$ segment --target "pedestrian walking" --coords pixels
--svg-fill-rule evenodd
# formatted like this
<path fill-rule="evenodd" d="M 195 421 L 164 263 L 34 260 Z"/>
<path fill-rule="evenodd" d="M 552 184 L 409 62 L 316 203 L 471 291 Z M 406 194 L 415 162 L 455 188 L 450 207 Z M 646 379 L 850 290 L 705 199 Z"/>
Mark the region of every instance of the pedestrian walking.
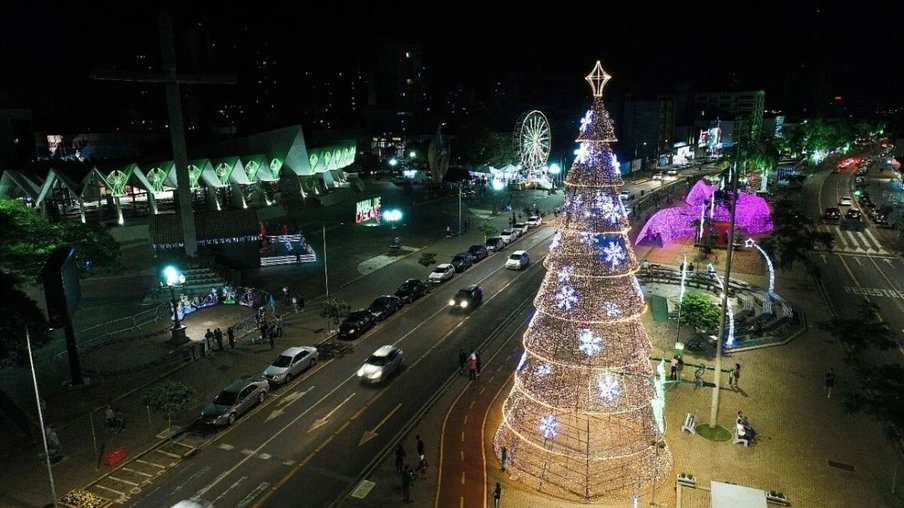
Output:
<path fill-rule="evenodd" d="M 399 443 L 395 451 L 395 463 L 396 469 L 398 473 L 403 473 L 403 468 L 404 460 L 406 456 L 406 453 L 402 444 L 403 443 Z"/>
<path fill-rule="evenodd" d="M 418 455 L 420 460 L 424 460 L 425 458 L 425 448 L 424 443 L 419 435 L 416 435 L 416 443 L 417 441 L 416 447 Z"/>
<path fill-rule="evenodd" d="M 410 470 L 410 466 L 406 465 L 401 475 L 402 477 L 403 501 L 409 503 L 413 501 L 411 497 L 411 488 L 413 484 L 414 478 L 412 473 Z"/>
<path fill-rule="evenodd" d="M 835 378 L 836 376 L 833 368 L 830 368 L 825 375 L 825 389 L 827 394 L 827 398 L 831 398 L 835 382 Z"/>
<path fill-rule="evenodd" d="M 284 286 L 283 285 L 282 290 L 284 296 L 284 300 L 287 305 L 290 303 L 290 292 L 288 286 Z"/>
<path fill-rule="evenodd" d="M 481 371 L 481 356 L 479 352 L 480 351 L 475 351 L 476 365 L 476 375 L 480 377 Z"/>
<path fill-rule="evenodd" d="M 268 329 L 267 335 L 267 339 L 269 343 L 270 347 L 271 350 L 275 349 L 275 340 L 274 335 L 273 333 L 269 333 Z"/>
<path fill-rule="evenodd" d="M 230 347 L 233 348 L 235 347 L 235 342 L 234 331 L 232 327 L 227 328 L 227 335 Z"/>
<path fill-rule="evenodd" d="M 210 350 L 212 341 L 214 338 L 214 333 L 208 328 L 205 334 L 205 345 L 208 350 L 209 348 Z"/>
<path fill-rule="evenodd" d="M 462 348 L 461 347 L 459 354 L 458 361 L 461 374 L 464 374 L 465 370 L 465 366 L 467 365 L 467 360 L 468 358 L 466 353 L 464 349 Z"/>
<path fill-rule="evenodd" d="M 497 482 L 493 491 L 494 508 L 499 508 L 499 504 L 501 496 L 501 486 L 499 482 Z"/>
<path fill-rule="evenodd" d="M 447 224 L 446 233 L 446 237 L 451 237 L 451 226 L 448 226 Z"/>
<path fill-rule="evenodd" d="M 733 385 L 735 389 L 738 389 L 738 381 L 741 374 L 741 367 L 739 363 L 736 363 L 729 376 L 729 386 Z"/>
<path fill-rule="evenodd" d="M 678 357 L 676 354 L 671 360 L 670 363 L 670 375 L 669 379 L 672 380 L 677 380 Z"/>
<path fill-rule="evenodd" d="M 501 471 L 505 471 L 508 458 L 508 454 L 507 449 L 504 445 L 501 450 Z"/>
<path fill-rule="evenodd" d="M 428 464 L 425 458 L 421 458 L 418 466 L 417 473 L 419 478 L 423 479 L 427 479 L 427 474 Z"/>
<path fill-rule="evenodd" d="M 475 380 L 477 372 L 477 359 L 474 353 L 472 352 L 468 359 L 469 380 Z"/>
<path fill-rule="evenodd" d="M 282 322 L 281 315 L 275 315 L 275 333 L 276 337 L 282 337 Z"/>
<path fill-rule="evenodd" d="M 291 304 L 294 312 L 296 315 L 299 311 L 298 299 L 297 295 L 292 294 L 291 299 Z"/>
<path fill-rule="evenodd" d="M 53 426 L 49 424 L 45 428 L 45 437 L 48 454 L 52 460 L 58 460 L 62 458 L 63 454 L 60 439 Z"/>
<path fill-rule="evenodd" d="M 214 336 L 217 346 L 218 350 L 222 351 L 223 349 L 223 336 L 222 332 L 220 328 L 216 328 L 214 332 Z"/>

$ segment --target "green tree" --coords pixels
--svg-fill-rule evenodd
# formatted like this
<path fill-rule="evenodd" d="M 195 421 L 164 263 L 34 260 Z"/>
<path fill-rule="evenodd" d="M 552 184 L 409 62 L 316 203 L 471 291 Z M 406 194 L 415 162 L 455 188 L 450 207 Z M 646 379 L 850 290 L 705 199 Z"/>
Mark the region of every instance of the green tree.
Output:
<path fill-rule="evenodd" d="M 167 418 L 168 428 L 172 428 L 171 418 L 174 413 L 188 409 L 193 402 L 195 393 L 192 387 L 178 381 L 164 381 L 153 386 L 144 392 L 141 397 L 142 403 L 154 411 L 164 413 Z M 172 431 L 169 438 L 173 437 Z"/>
<path fill-rule="evenodd" d="M 897 346 L 894 334 L 885 322 L 879 320 L 877 312 L 878 308 L 875 304 L 863 299 L 858 306 L 855 314 L 849 318 L 837 317 L 827 321 L 820 322 L 819 326 L 828 332 L 846 347 L 849 361 L 857 362 L 869 348 L 873 348 L 886 351 Z"/>
<path fill-rule="evenodd" d="M 436 262 L 436 253 L 431 253 L 424 253 L 419 257 L 418 263 L 425 267 L 428 267 Z"/>
<path fill-rule="evenodd" d="M 487 220 L 478 226 L 478 230 L 485 235 L 485 242 L 489 236 L 493 236 L 497 234 L 499 230 L 492 224 Z"/>
<path fill-rule="evenodd" d="M 351 305 L 347 302 L 335 299 L 331 299 L 324 303 L 319 316 L 329 319 L 333 324 L 337 325 L 351 312 Z"/>
<path fill-rule="evenodd" d="M 720 320 L 720 306 L 713 301 L 709 296 L 699 293 L 687 293 L 683 298 L 680 304 L 681 318 L 682 321 L 696 330 L 714 330 L 718 328 Z"/>
<path fill-rule="evenodd" d="M 800 212 L 800 180 L 794 180 L 777 194 L 777 199 L 773 202 L 772 209 L 773 232 L 760 242 L 761 247 L 769 254 L 773 261 L 782 270 L 792 270 L 796 262 L 803 264 L 812 276 L 820 276 L 819 264 L 812 254 L 819 251 L 831 251 L 834 244 L 834 237 L 831 233 L 818 231 L 814 222 Z"/>
<path fill-rule="evenodd" d="M 30 338 L 33 349 L 43 345 L 50 339 L 47 322 L 43 312 L 36 302 L 25 293 L 16 287 L 16 282 L 12 276 L 6 273 L 0 272 L 0 299 L 3 303 L 3 311 L 0 315 L 0 365 L 6 365 L 25 366 L 28 361 L 26 345 L 25 326 L 29 325 Z"/>
<path fill-rule="evenodd" d="M 456 153 L 461 155 L 456 157 L 461 164 L 473 167 L 481 167 L 489 165 L 496 167 L 502 167 L 511 163 L 514 158 L 514 150 L 511 140 L 511 134 L 496 133 L 483 126 L 465 127 L 452 142 Z"/>

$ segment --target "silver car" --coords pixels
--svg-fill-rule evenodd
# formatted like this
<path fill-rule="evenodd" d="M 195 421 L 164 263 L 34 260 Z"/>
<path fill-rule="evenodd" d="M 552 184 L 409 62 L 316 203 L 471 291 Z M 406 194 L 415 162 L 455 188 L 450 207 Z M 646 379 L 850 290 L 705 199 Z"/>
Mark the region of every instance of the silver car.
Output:
<path fill-rule="evenodd" d="M 314 366 L 317 362 L 319 357 L 318 351 L 315 347 L 307 346 L 291 347 L 278 356 L 271 365 L 267 367 L 263 373 L 263 378 L 275 385 L 284 384 L 289 382 L 306 369 Z"/>
<path fill-rule="evenodd" d="M 401 366 L 403 359 L 403 353 L 401 349 L 393 345 L 384 345 L 375 351 L 366 361 L 362 367 L 358 370 L 357 375 L 362 382 L 371 383 L 378 383 L 384 380 Z"/>
<path fill-rule="evenodd" d="M 268 381 L 251 378 L 235 381 L 222 390 L 214 399 L 212 403 L 206 406 L 202 411 L 202 418 L 205 423 L 220 426 L 233 424 L 237 418 L 265 400 L 269 387 Z"/>

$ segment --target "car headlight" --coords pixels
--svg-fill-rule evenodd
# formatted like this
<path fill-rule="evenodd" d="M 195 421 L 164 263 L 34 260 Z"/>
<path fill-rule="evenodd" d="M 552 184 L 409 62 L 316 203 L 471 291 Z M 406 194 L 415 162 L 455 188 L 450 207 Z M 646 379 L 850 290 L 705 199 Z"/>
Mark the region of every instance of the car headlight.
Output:
<path fill-rule="evenodd" d="M 273 376 L 274 381 L 275 380 L 279 380 L 283 378 L 284 376 L 284 374 L 277 374 Z"/>
<path fill-rule="evenodd" d="M 217 416 L 215 420 L 215 422 L 222 423 L 228 421 L 228 415 L 226 414 L 222 414 L 224 415 Z"/>
<path fill-rule="evenodd" d="M 461 305 L 462 308 L 464 308 L 468 307 L 468 302 L 466 301 L 462 301 L 460 305 Z"/>
<path fill-rule="evenodd" d="M 356 329 L 354 328 L 350 328 L 348 331 L 348 333 L 355 333 L 356 331 Z"/>
<path fill-rule="evenodd" d="M 449 302 L 450 307 L 451 306 L 455 306 L 456 304 L 455 300 L 453 299 L 452 298 Z"/>
<path fill-rule="evenodd" d="M 377 379 L 381 378 L 382 374 L 382 371 L 376 371 L 370 375 L 370 379 Z"/>
<path fill-rule="evenodd" d="M 357 374 L 359 377 L 363 377 L 364 375 L 364 371 L 363 367 L 358 370 Z"/>

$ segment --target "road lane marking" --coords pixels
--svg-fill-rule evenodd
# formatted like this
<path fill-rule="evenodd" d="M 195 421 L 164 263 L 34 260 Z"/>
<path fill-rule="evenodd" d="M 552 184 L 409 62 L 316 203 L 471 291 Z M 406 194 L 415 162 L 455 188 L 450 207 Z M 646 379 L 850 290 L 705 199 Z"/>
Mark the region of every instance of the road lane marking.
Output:
<path fill-rule="evenodd" d="M 236 508 L 243 508 L 253 502 L 255 498 L 269 486 L 269 482 L 263 482 L 250 493 L 236 505 Z"/>
<path fill-rule="evenodd" d="M 466 481 L 465 471 L 462 471 L 461 474 L 461 482 L 460 480 L 461 485 L 463 485 L 467 482 Z"/>
<path fill-rule="evenodd" d="M 312 432 L 318 428 L 328 423 L 329 418 L 354 396 L 357 394 L 354 392 L 346 398 L 333 409 L 323 417 L 318 419 L 314 421 L 311 427 L 309 428 L 308 433 Z"/>
<path fill-rule="evenodd" d="M 311 387 L 304 391 L 299 390 L 291 393 L 282 398 L 278 399 L 276 403 L 280 407 L 272 411 L 269 416 L 265 419 L 265 423 L 268 422 L 285 413 L 285 410 L 294 402 L 300 399 L 315 388 L 316 386 L 312 385 Z"/>
<path fill-rule="evenodd" d="M 372 439 L 378 435 L 376 431 L 403 405 L 399 403 L 371 430 L 365 430 L 359 443 L 359 447 Z"/>
<path fill-rule="evenodd" d="M 470 416 L 466 414 L 463 421 L 463 424 L 467 424 L 468 416 Z"/>
<path fill-rule="evenodd" d="M 228 488 L 216 498 L 212 502 L 215 507 L 220 504 L 221 500 L 248 478 L 247 476 L 243 476 L 237 480 Z"/>
<path fill-rule="evenodd" d="M 147 477 L 150 478 L 154 476 L 148 473 L 143 472 L 127 467 L 123 467 L 122 470 L 127 471 L 134 474 Z"/>
<path fill-rule="evenodd" d="M 144 464 L 162 469 L 166 469 L 166 466 L 162 465 L 152 462 L 141 459 L 135 459 L 135 461 Z"/>
<path fill-rule="evenodd" d="M 111 488 L 105 487 L 106 486 L 99 484 L 92 486 L 98 488 L 118 494 L 121 498 L 123 498 L 127 499 L 126 493 Z"/>
<path fill-rule="evenodd" d="M 134 487 L 140 485 L 137 483 L 133 482 L 122 479 L 112 475 L 108 475 L 107 478 L 126 484 Z"/>

